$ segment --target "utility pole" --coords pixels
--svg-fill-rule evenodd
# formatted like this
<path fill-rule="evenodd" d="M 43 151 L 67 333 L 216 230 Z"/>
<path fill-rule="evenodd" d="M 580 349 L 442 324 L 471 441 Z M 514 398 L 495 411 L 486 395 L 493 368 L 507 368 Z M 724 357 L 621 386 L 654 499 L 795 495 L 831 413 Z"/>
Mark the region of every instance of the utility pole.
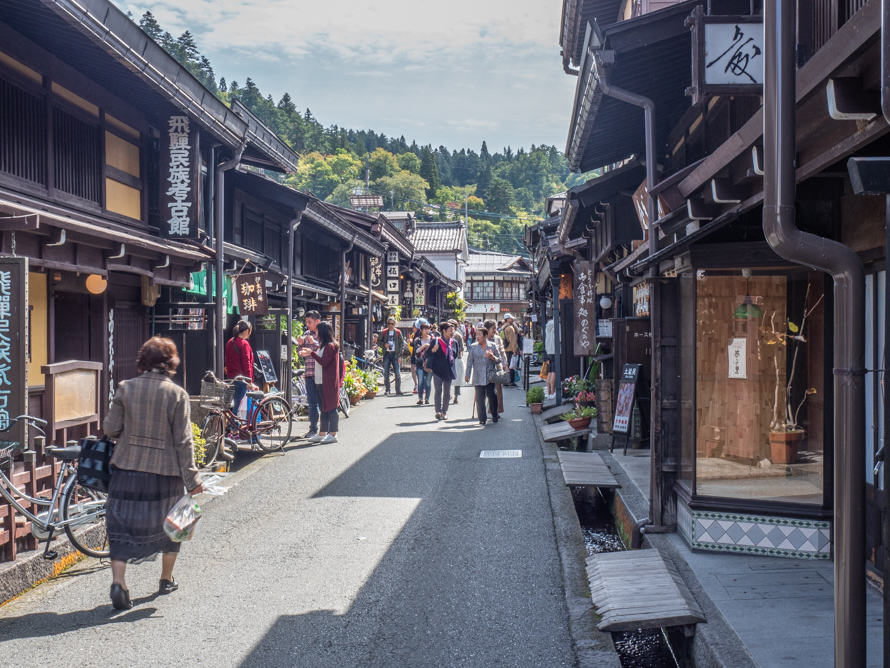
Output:
<path fill-rule="evenodd" d="M 465 224 L 465 228 L 468 229 L 468 197 L 465 193 L 465 218 L 464 222 Z"/>

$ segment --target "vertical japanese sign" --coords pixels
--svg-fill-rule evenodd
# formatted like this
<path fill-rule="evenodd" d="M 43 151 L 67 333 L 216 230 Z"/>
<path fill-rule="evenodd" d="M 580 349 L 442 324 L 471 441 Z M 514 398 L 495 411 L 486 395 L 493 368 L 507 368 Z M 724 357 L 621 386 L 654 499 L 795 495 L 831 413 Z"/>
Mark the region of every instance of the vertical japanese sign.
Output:
<path fill-rule="evenodd" d="M 425 276 L 419 280 L 416 280 L 414 284 L 414 307 L 421 307 L 425 305 L 425 300 L 426 296 L 425 289 Z"/>
<path fill-rule="evenodd" d="M 242 274 L 235 279 L 235 283 L 239 315 L 266 315 L 269 310 L 267 299 L 264 272 Z"/>
<path fill-rule="evenodd" d="M 747 379 L 746 365 L 747 353 L 747 340 L 744 338 L 734 338 L 728 347 L 728 377 L 731 379 Z"/>
<path fill-rule="evenodd" d="M 192 125 L 188 116 L 176 115 L 168 118 L 167 128 L 161 142 L 162 148 L 161 162 L 162 168 L 161 193 L 161 236 L 170 239 L 198 239 L 198 203 L 199 181 L 198 132 Z"/>
<path fill-rule="evenodd" d="M 10 419 L 27 412 L 27 352 L 28 272 L 27 258 L 18 257 L 0 257 L 0 432 L 10 431 Z M 15 427 L 13 438 L 21 440 L 24 436 L 24 426 L 20 424 Z"/>
<path fill-rule="evenodd" d="M 386 257 L 387 303 L 389 307 L 397 307 L 401 304 L 400 295 L 400 287 L 399 256 L 397 251 L 388 251 Z"/>
<path fill-rule="evenodd" d="M 574 356 L 587 356 L 595 354 L 596 343 L 595 338 L 595 278 L 594 263 L 578 261 L 573 263 L 574 325 Z"/>
<path fill-rule="evenodd" d="M 371 285 L 372 289 L 380 289 L 383 283 L 383 271 L 380 257 L 375 256 L 370 257 Z"/>

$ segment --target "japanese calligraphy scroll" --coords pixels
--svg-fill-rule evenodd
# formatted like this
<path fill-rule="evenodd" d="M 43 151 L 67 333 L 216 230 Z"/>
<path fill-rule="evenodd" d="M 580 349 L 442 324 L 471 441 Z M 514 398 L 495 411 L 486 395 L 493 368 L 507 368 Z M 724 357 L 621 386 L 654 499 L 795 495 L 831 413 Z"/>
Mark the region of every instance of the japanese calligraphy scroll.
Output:
<path fill-rule="evenodd" d="M 198 200 L 200 161 L 198 151 L 198 135 L 197 128 L 186 115 L 174 115 L 167 118 L 167 125 L 161 139 L 161 214 L 160 231 L 162 237 L 172 239 L 198 239 Z"/>
<path fill-rule="evenodd" d="M 10 430 L 10 419 L 27 412 L 26 398 L 27 394 L 27 356 L 26 344 L 28 340 L 26 315 L 28 311 L 28 263 L 26 258 L 18 257 L 0 257 L 0 433 Z M 16 438 L 21 438 L 23 432 L 21 424 L 14 433 Z"/>
<path fill-rule="evenodd" d="M 574 356 L 588 356 L 593 355 L 596 347 L 595 332 L 595 274 L 594 263 L 590 262 L 576 261 L 573 265 L 574 324 Z"/>
<path fill-rule="evenodd" d="M 235 289 L 238 302 L 238 311 L 240 315 L 266 315 L 269 310 L 267 299 L 264 272 L 242 274 L 235 279 Z"/>

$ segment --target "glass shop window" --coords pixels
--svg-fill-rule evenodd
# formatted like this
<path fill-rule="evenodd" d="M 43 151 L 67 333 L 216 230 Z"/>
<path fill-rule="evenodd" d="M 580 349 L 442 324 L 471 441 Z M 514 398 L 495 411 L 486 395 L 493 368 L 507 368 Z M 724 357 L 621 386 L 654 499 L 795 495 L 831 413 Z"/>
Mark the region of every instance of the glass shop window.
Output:
<path fill-rule="evenodd" d="M 481 300 L 485 299 L 490 300 L 494 299 L 494 281 L 473 281 L 473 299 L 477 300 Z"/>
<path fill-rule="evenodd" d="M 686 441 L 694 427 L 695 491 L 698 495 L 821 505 L 823 501 L 823 444 L 825 425 L 824 276 L 819 273 L 746 270 L 697 271 L 694 280 L 694 327 L 683 327 L 687 338 L 694 334 L 695 389 L 693 414 L 688 378 L 683 380 L 681 393 L 685 414 L 681 427 Z M 687 441 L 681 479 L 688 479 L 691 450 Z M 681 347 L 681 357 L 687 362 L 694 351 L 688 344 Z M 680 284 L 685 297 L 693 286 Z"/>

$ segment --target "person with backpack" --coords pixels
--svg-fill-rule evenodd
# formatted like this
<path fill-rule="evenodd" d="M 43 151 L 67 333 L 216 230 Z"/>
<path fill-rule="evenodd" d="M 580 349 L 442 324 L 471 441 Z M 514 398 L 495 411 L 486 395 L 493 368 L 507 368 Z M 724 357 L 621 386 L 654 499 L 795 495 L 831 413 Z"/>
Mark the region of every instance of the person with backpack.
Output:
<path fill-rule="evenodd" d="M 413 347 L 416 363 L 418 380 L 417 381 L 418 405 L 430 403 L 432 376 L 426 358 L 426 354 L 430 346 L 434 341 L 430 333 L 431 329 L 430 325 L 425 319 L 421 324 L 418 336 L 414 339 Z"/>
<path fill-rule="evenodd" d="M 514 321 L 513 316 L 508 312 L 504 317 L 504 326 L 502 331 L 505 341 L 504 349 L 507 357 L 507 365 L 510 372 L 510 382 L 508 386 L 516 386 L 513 364 L 513 360 L 514 356 L 518 356 L 520 351 L 519 342 L 520 337 L 518 328 Z"/>
<path fill-rule="evenodd" d="M 390 396 L 390 384 L 389 371 L 392 366 L 395 384 L 395 395 L 401 395 L 401 374 L 400 363 L 404 346 L 404 341 L 401 333 L 396 327 L 396 321 L 394 317 L 389 317 L 387 323 L 387 329 L 383 331 L 379 338 L 383 346 L 383 353 L 382 364 L 386 396 Z"/>
<path fill-rule="evenodd" d="M 307 440 L 311 442 L 324 444 L 337 442 L 337 436 L 339 419 L 338 410 L 340 398 L 340 388 L 343 377 L 343 364 L 338 345 L 335 341 L 333 327 L 328 322 L 319 322 L 316 329 L 319 345 L 319 352 L 314 352 L 307 348 L 300 349 L 299 354 L 305 358 L 311 357 L 316 363 L 316 385 L 321 384 L 322 409 L 320 420 L 319 433 Z"/>
<path fill-rule="evenodd" d="M 456 376 L 455 371 L 455 364 L 457 343 L 453 337 L 455 328 L 449 321 L 443 321 L 441 325 L 441 336 L 436 338 L 427 354 L 428 365 L 432 372 L 435 389 L 435 407 L 437 420 L 447 420 L 447 412 L 450 401 L 450 395 L 451 385 Z"/>

